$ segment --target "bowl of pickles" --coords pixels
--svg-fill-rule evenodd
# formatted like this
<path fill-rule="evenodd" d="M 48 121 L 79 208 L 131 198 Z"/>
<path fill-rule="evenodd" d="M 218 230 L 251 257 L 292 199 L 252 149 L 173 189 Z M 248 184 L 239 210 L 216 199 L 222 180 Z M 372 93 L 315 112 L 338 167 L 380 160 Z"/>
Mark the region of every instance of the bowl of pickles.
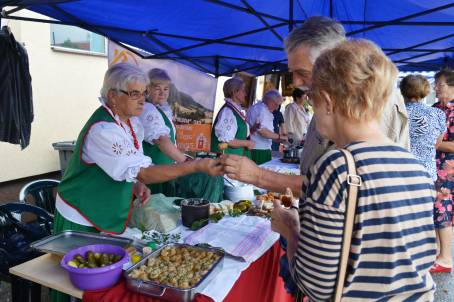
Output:
<path fill-rule="evenodd" d="M 68 271 L 70 279 L 74 286 L 82 290 L 98 290 L 108 288 L 114 285 L 121 277 L 123 265 L 130 261 L 130 256 L 124 249 L 118 246 L 103 244 L 96 244 L 81 247 L 68 252 L 62 259 L 60 264 L 64 269 Z"/>

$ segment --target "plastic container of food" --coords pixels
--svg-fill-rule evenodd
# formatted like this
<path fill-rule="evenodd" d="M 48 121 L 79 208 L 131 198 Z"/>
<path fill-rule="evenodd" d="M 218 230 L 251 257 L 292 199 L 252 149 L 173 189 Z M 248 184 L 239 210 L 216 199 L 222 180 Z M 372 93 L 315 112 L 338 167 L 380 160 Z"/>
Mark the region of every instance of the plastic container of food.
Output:
<path fill-rule="evenodd" d="M 64 269 L 68 271 L 70 279 L 74 286 L 82 290 L 96 290 L 105 289 L 110 287 L 117 283 L 122 274 L 122 269 L 124 264 L 130 262 L 130 257 L 126 251 L 122 248 L 117 246 L 104 244 L 98 244 L 94 245 L 90 245 L 81 247 L 70 251 L 63 257 L 60 264 Z M 67 263 L 71 260 L 78 254 L 84 257 L 89 250 L 95 253 L 105 253 L 117 255 L 121 257 L 119 261 L 107 266 L 96 268 L 78 268 L 70 266 Z"/>

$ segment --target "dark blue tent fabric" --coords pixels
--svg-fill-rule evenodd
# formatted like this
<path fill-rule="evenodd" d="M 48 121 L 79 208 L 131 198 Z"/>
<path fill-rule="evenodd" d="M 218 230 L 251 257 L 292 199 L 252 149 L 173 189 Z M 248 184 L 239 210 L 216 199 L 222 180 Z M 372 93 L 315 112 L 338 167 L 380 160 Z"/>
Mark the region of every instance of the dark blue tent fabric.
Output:
<path fill-rule="evenodd" d="M 73 24 L 106 36 L 114 41 L 123 43 L 148 51 L 150 58 L 170 58 L 216 76 L 227 75 L 239 70 L 257 75 L 286 70 L 286 56 L 283 50 L 283 40 L 293 25 L 297 26 L 310 16 L 318 15 L 331 16 L 343 23 L 350 37 L 370 39 L 378 44 L 400 68 L 417 69 L 416 63 L 428 61 L 432 62 L 437 70 L 446 61 L 444 57 L 452 57 L 454 49 L 454 2 L 447 0 L 382 0 L 378 1 L 356 0 L 175 0 L 125 0 L 107 1 L 103 0 L 55 1 L 33 0 L 26 1 L 0 0 L 0 6 L 10 5 L 19 5 L 67 24 Z"/>

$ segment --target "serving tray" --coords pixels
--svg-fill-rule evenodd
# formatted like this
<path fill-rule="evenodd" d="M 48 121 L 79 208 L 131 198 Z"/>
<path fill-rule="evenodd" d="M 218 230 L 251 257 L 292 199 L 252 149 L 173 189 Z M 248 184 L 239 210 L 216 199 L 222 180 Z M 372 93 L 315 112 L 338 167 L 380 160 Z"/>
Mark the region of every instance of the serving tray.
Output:
<path fill-rule="evenodd" d="M 126 247 L 132 244 L 132 240 L 131 239 L 102 234 L 67 230 L 69 231 L 64 231 L 56 235 L 52 235 L 39 240 L 32 243 L 30 246 L 35 249 L 43 252 L 56 254 L 59 255 L 63 255 L 72 250 L 83 246 L 95 244 L 109 244 L 122 247 Z"/>
<path fill-rule="evenodd" d="M 224 253 L 222 250 L 215 248 L 193 246 L 175 243 L 166 245 L 155 251 L 144 258 L 139 262 L 125 271 L 124 274 L 126 280 L 127 288 L 133 291 L 151 296 L 158 297 L 163 300 L 173 302 L 191 302 L 197 292 L 201 292 L 216 275 L 222 270 L 224 258 Z M 190 288 L 184 289 L 162 284 L 156 283 L 152 281 L 145 281 L 133 278 L 129 276 L 129 273 L 143 265 L 145 265 L 150 257 L 159 257 L 161 250 L 169 247 L 189 247 L 203 251 L 210 251 L 217 254 L 221 257 L 214 263 L 210 269 L 197 284 Z"/>

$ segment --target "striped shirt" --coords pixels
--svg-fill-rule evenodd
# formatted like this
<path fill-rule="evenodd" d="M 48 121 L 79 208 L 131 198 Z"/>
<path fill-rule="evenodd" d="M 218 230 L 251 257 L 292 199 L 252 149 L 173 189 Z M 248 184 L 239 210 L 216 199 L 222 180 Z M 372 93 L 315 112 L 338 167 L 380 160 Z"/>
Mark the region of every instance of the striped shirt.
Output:
<path fill-rule="evenodd" d="M 360 187 L 347 275 L 342 301 L 433 301 L 434 283 L 428 271 L 435 260 L 436 252 L 436 244 L 433 219 L 433 207 L 435 196 L 432 180 L 424 168 L 412 154 L 397 145 L 379 146 L 361 142 L 352 144 L 347 147 L 354 156 L 357 172 L 361 176 L 363 183 Z M 342 238 L 345 206 L 347 196 L 346 171 L 345 159 L 339 150 L 332 150 L 323 155 L 309 171 L 302 187 L 306 197 L 300 201 L 300 223 L 301 227 L 297 249 L 291 269 L 295 281 L 311 301 L 326 301 L 332 297 L 336 279 Z"/>

